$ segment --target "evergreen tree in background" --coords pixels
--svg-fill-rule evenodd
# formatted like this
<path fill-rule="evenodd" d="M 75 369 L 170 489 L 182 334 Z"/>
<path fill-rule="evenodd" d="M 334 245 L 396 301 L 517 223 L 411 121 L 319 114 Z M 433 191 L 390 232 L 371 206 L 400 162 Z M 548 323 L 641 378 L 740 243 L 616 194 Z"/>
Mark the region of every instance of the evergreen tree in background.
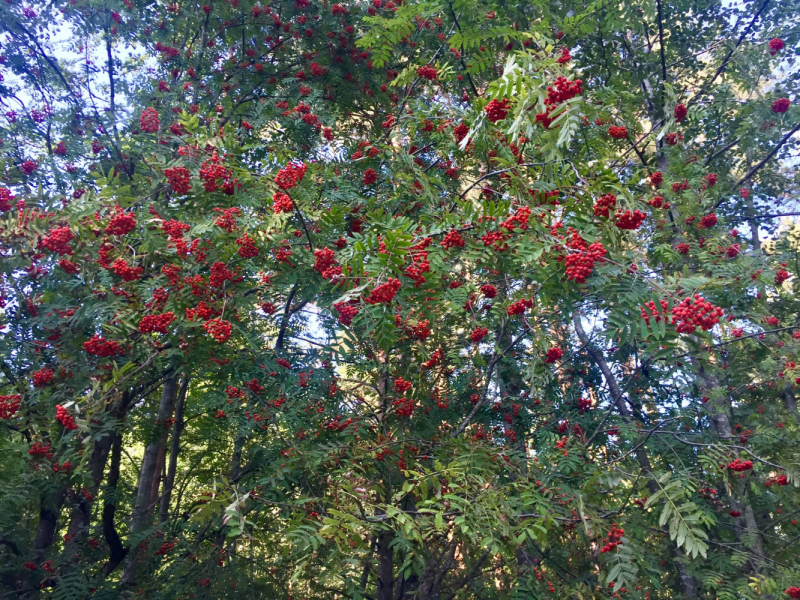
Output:
<path fill-rule="evenodd" d="M 800 144 L 800 14 L 791 0 L 736 2 L 668 0 L 575 3 L 474 0 L 218 1 L 206 5 L 135 0 L 7 0 L 0 10 L 0 598 L 55 599 L 499 600 L 504 599 L 800 599 L 800 413 L 800 302 L 795 294 L 800 266 L 797 154 Z"/>

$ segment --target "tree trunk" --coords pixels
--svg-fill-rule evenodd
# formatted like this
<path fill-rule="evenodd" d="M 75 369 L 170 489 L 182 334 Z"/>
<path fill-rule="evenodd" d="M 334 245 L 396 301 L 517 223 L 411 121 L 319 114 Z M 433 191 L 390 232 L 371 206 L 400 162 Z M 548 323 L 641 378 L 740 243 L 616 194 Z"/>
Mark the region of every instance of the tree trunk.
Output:
<path fill-rule="evenodd" d="M 796 421 L 800 422 L 800 415 L 798 412 L 797 400 L 793 392 L 793 386 L 790 382 L 784 385 L 781 392 L 784 403 L 785 410 L 791 414 Z"/>
<path fill-rule="evenodd" d="M 172 492 L 174 484 L 180 447 L 180 440 L 184 424 L 183 422 L 185 401 L 189 384 L 189 377 L 187 376 L 183 379 L 177 401 L 175 412 L 175 422 L 171 442 L 169 459 L 169 463 L 165 479 L 159 514 L 159 522 L 162 523 L 168 520 Z"/>
<path fill-rule="evenodd" d="M 115 432 L 111 452 L 111 460 L 107 482 L 107 486 L 104 493 L 104 503 L 102 515 L 102 524 L 104 537 L 110 549 L 109 559 L 104 568 L 104 573 L 107 577 L 123 561 L 128 549 L 124 548 L 114 523 L 116 508 L 116 490 L 119 479 L 121 458 L 122 436 L 119 432 Z"/>
<path fill-rule="evenodd" d="M 378 558 L 378 567 L 377 572 L 378 576 L 377 589 L 377 600 L 393 600 L 393 550 L 390 546 L 393 536 L 391 532 L 379 533 L 377 546 Z"/>
<path fill-rule="evenodd" d="M 731 405 L 730 398 L 726 395 L 716 399 L 711 398 L 710 390 L 721 386 L 716 376 L 707 372 L 701 364 L 698 373 L 704 390 L 710 398 L 707 404 L 714 430 L 721 441 L 732 441 L 733 431 L 730 423 Z M 761 534 L 756 523 L 753 510 L 747 498 L 746 489 L 743 490 L 736 504 L 743 508 L 745 529 L 742 536 L 745 546 L 751 551 L 750 562 L 753 572 L 757 574 L 764 569 L 764 555 Z M 765 599 L 772 598 L 767 595 Z"/>
<path fill-rule="evenodd" d="M 577 311 L 573 316 L 574 326 L 579 339 L 602 373 L 619 413 L 626 422 L 633 422 L 633 417 L 632 413 L 626 402 L 624 395 L 603 354 L 590 341 L 580 321 L 580 316 Z M 642 470 L 649 476 L 652 471 L 652 465 L 644 447 L 640 446 L 636 449 L 635 454 Z M 652 478 L 648 476 L 648 488 L 653 495 L 659 489 L 658 485 Z"/>
<path fill-rule="evenodd" d="M 112 422 L 112 429 L 94 443 L 88 469 L 92 478 L 87 490 L 93 499 L 91 500 L 81 493 L 77 497 L 77 502 L 73 509 L 68 530 L 68 534 L 74 543 L 79 542 L 88 535 L 89 526 L 91 517 L 91 509 L 94 500 L 100 489 L 110 451 L 116 437 L 117 421 L 123 418 L 126 413 L 132 397 L 130 392 L 126 390 L 107 414 Z"/>
<path fill-rule="evenodd" d="M 594 346 L 589 339 L 580 321 L 580 314 L 576 311 L 573 316 L 574 326 L 579 339 L 601 371 L 610 391 L 618 411 L 625 421 L 629 422 L 633 421 L 633 416 L 625 401 L 624 395 L 618 384 L 601 351 Z M 682 553 L 676 552 L 676 561 L 685 600 L 693 600 L 697 598 L 697 585 L 694 579 L 686 570 Z M 652 465 L 644 447 L 640 446 L 636 450 L 637 461 L 642 469 L 648 476 L 648 488 L 652 494 L 656 493 L 659 489 L 657 482 L 649 476 L 652 472 Z"/>
<path fill-rule="evenodd" d="M 34 545 L 35 554 L 37 559 L 41 557 L 46 549 L 53 543 L 61 510 L 66 496 L 66 488 L 60 487 L 55 491 L 46 492 L 42 494 L 40 504 L 40 518 Z"/>
<path fill-rule="evenodd" d="M 174 370 L 164 378 L 161 399 L 156 419 L 155 428 L 151 442 L 146 446 L 138 483 L 130 530 L 131 535 L 149 527 L 154 507 L 157 501 L 157 495 L 160 472 L 159 467 L 159 461 L 162 465 L 168 437 L 168 431 L 162 424 L 171 417 L 177 392 L 177 379 Z M 136 578 L 136 563 L 135 552 L 129 556 L 122 578 L 122 583 L 134 586 Z"/>

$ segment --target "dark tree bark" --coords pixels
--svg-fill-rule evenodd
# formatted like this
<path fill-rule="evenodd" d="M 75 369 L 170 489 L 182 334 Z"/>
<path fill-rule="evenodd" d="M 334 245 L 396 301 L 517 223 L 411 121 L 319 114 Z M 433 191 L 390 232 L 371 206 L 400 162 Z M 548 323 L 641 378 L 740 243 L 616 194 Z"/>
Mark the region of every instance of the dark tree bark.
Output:
<path fill-rule="evenodd" d="M 92 453 L 89 464 L 89 471 L 91 478 L 89 484 L 86 488 L 92 498 L 91 500 L 81 493 L 76 496 L 68 530 L 68 534 L 74 543 L 82 541 L 88 534 L 91 517 L 91 509 L 93 504 L 93 498 L 97 496 L 101 486 L 109 454 L 116 435 L 115 431 L 118 425 L 118 421 L 123 418 L 130 404 L 132 396 L 129 391 L 125 391 L 115 403 L 107 414 L 111 421 L 111 427 L 109 431 L 93 444 Z"/>
<path fill-rule="evenodd" d="M 393 536 L 391 532 L 383 532 L 378 537 L 377 547 L 378 559 L 378 566 L 377 573 L 378 577 L 377 586 L 377 600 L 393 600 L 393 550 L 390 546 Z"/>
<path fill-rule="evenodd" d="M 37 559 L 41 557 L 46 549 L 52 545 L 57 528 L 59 516 L 66 497 L 66 488 L 60 487 L 55 491 L 46 492 L 42 495 L 40 503 L 40 517 L 34 544 L 34 548 Z"/>
<path fill-rule="evenodd" d="M 165 479 L 161 501 L 159 515 L 159 522 L 164 522 L 168 520 L 171 497 L 177 469 L 178 456 L 180 451 L 180 440 L 184 425 L 184 413 L 185 401 L 189 385 L 189 377 L 187 376 L 183 379 L 177 401 L 175 412 L 175 422 L 172 435 L 169 458 L 169 462 Z"/>
<path fill-rule="evenodd" d="M 107 577 L 124 560 L 127 550 L 123 545 L 115 526 L 116 501 L 114 497 L 119 480 L 122 443 L 122 436 L 119 432 L 115 432 L 111 452 L 111 459 L 106 488 L 104 494 L 104 505 L 102 515 L 102 524 L 104 537 L 110 549 L 109 559 L 104 568 L 104 572 Z"/>
<path fill-rule="evenodd" d="M 150 527 L 153 510 L 157 500 L 160 471 L 159 466 L 163 465 L 164 455 L 168 438 L 168 430 L 162 425 L 171 417 L 177 393 L 177 376 L 173 370 L 164 378 L 161 397 L 152 439 L 146 446 L 138 483 L 130 530 L 132 535 Z M 125 584 L 134 586 L 136 579 L 136 559 L 129 556 L 121 581 Z"/>

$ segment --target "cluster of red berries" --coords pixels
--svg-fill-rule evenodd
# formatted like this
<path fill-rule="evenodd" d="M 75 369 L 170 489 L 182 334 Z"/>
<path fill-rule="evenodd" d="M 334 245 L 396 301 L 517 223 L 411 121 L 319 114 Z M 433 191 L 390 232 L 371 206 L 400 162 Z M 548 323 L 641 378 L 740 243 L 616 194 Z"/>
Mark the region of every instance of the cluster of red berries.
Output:
<path fill-rule="evenodd" d="M 466 136 L 468 135 L 469 131 L 469 127 L 464 123 L 462 123 L 453 129 L 453 135 L 457 143 L 461 143 Z"/>
<path fill-rule="evenodd" d="M 40 247 L 50 250 L 60 255 L 73 255 L 73 249 L 68 245 L 75 237 L 68 227 L 59 227 L 50 230 L 47 236 L 40 241 Z"/>
<path fill-rule="evenodd" d="M 429 360 L 420 364 L 423 369 L 430 369 L 440 362 L 444 356 L 442 348 L 437 348 L 432 354 Z"/>
<path fill-rule="evenodd" d="M 465 242 L 458 231 L 449 231 L 445 236 L 441 244 L 442 248 L 448 249 L 456 247 L 460 248 L 465 246 Z"/>
<path fill-rule="evenodd" d="M 477 327 L 471 334 L 470 338 L 471 338 L 472 343 L 476 344 L 480 342 L 488 333 L 488 329 L 484 327 Z"/>
<path fill-rule="evenodd" d="M 300 163 L 302 164 L 289 163 L 277 173 L 274 179 L 275 184 L 284 189 L 288 190 L 296 186 L 303 179 L 307 169 L 307 165 Z"/>
<path fill-rule="evenodd" d="M 214 318 L 207 321 L 203 326 L 203 327 L 207 334 L 211 336 L 214 340 L 221 344 L 226 342 L 230 337 L 232 329 L 231 323 L 227 321 L 218 318 Z"/>
<path fill-rule="evenodd" d="M 610 194 L 606 194 L 598 199 L 595 203 L 593 207 L 595 215 L 599 217 L 609 218 L 609 210 L 616 209 L 617 199 L 616 195 Z"/>
<path fill-rule="evenodd" d="M 507 98 L 502 100 L 491 100 L 485 108 L 485 111 L 489 120 L 493 123 L 505 119 L 508 113 L 510 105 L 510 102 Z"/>
<path fill-rule="evenodd" d="M 53 379 L 54 373 L 51 369 L 45 367 L 33 373 L 32 380 L 33 385 L 36 389 L 44 386 L 50 383 Z"/>
<path fill-rule="evenodd" d="M 112 266 L 115 274 L 121 277 L 123 281 L 130 282 L 139 280 L 144 272 L 143 267 L 134 267 L 129 265 L 125 259 L 117 259 Z"/>
<path fill-rule="evenodd" d="M 230 170 L 221 165 L 218 155 L 216 151 L 209 160 L 203 163 L 199 171 L 200 177 L 203 183 L 204 189 L 208 192 L 213 192 L 219 189 L 219 185 L 218 180 L 228 181 L 231 175 Z"/>
<path fill-rule="evenodd" d="M 250 389 L 254 394 L 257 394 L 264 390 L 264 386 L 260 385 L 257 379 L 255 377 L 250 381 L 243 384 Z"/>
<path fill-rule="evenodd" d="M 38 163 L 32 160 L 28 160 L 23 162 L 20 167 L 23 172 L 28 176 L 32 174 L 38 167 Z"/>
<path fill-rule="evenodd" d="M 730 470 L 737 472 L 743 472 L 752 469 L 753 465 L 752 461 L 748 460 L 742 460 L 738 458 L 728 464 L 727 467 Z"/>
<path fill-rule="evenodd" d="M 140 117 L 140 130 L 147 133 L 154 133 L 159 130 L 160 122 L 158 112 L 153 108 L 144 108 Z"/>
<path fill-rule="evenodd" d="M 8 419 L 14 416 L 15 413 L 19 410 L 21 403 L 21 396 L 17 394 L 12 395 L 0 395 L 0 419 Z"/>
<path fill-rule="evenodd" d="M 628 131 L 626 127 L 622 126 L 610 126 L 608 130 L 608 134 L 614 139 L 626 139 L 628 136 Z"/>
<path fill-rule="evenodd" d="M 189 231 L 192 228 L 187 224 L 173 219 L 162 222 L 162 231 L 167 234 L 171 241 L 174 242 L 183 238 L 184 233 Z"/>
<path fill-rule="evenodd" d="M 545 363 L 551 364 L 556 362 L 562 358 L 563 352 L 561 348 L 557 347 L 554 347 L 547 350 Z"/>
<path fill-rule="evenodd" d="M 138 328 L 141 333 L 161 333 L 166 334 L 168 326 L 175 320 L 174 312 L 170 311 L 165 313 L 153 315 L 145 315 L 140 321 Z"/>
<path fill-rule="evenodd" d="M 502 252 L 508 250 L 508 244 L 504 243 L 509 236 L 501 232 L 494 231 L 490 231 L 481 236 L 481 239 L 486 247 L 493 246 L 495 250 Z"/>
<path fill-rule="evenodd" d="M 286 194 L 281 192 L 276 192 L 273 196 L 273 210 L 275 214 L 290 212 L 292 212 L 294 206 L 292 201 L 290 197 Z"/>
<path fill-rule="evenodd" d="M 800 587 L 796 586 L 792 586 L 794 587 L 786 588 L 785 592 L 790 598 L 795 599 L 800 599 Z"/>
<path fill-rule="evenodd" d="M 649 179 L 651 187 L 652 186 L 655 188 L 659 186 L 663 181 L 663 176 L 662 172 L 658 171 L 651 173 Z"/>
<path fill-rule="evenodd" d="M 237 253 L 243 258 L 252 258 L 258 255 L 259 251 L 255 244 L 254 240 L 246 233 L 235 241 L 239 247 Z"/>
<path fill-rule="evenodd" d="M 683 104 L 678 104 L 674 110 L 674 117 L 676 122 L 680 122 L 684 120 L 688 113 L 687 107 Z"/>
<path fill-rule="evenodd" d="M 395 278 L 390 278 L 387 282 L 378 286 L 372 290 L 369 297 L 363 301 L 370 304 L 390 303 L 402 285 L 399 280 Z"/>
<path fill-rule="evenodd" d="M 362 182 L 365 186 L 373 184 L 377 181 L 377 175 L 373 168 L 368 168 L 363 172 Z"/>
<path fill-rule="evenodd" d="M 227 268 L 224 263 L 218 261 L 213 263 L 210 270 L 209 284 L 214 287 L 220 287 L 227 281 L 233 281 L 236 279 L 234 272 Z"/>
<path fill-rule="evenodd" d="M 394 389 L 399 393 L 404 393 L 412 387 L 412 383 L 404 380 L 402 377 L 397 377 L 394 381 Z"/>
<path fill-rule="evenodd" d="M 50 443 L 44 444 L 40 442 L 34 442 L 29 449 L 28 454 L 32 456 L 42 456 L 46 458 L 52 458 L 53 456 L 51 449 Z"/>
<path fill-rule="evenodd" d="M 714 306 L 697 293 L 693 296 L 687 297 L 672 309 L 672 313 L 677 323 L 676 330 L 680 333 L 692 334 L 698 326 L 705 331 L 710 329 L 718 323 L 723 314 L 723 309 Z"/>
<path fill-rule="evenodd" d="M 671 185 L 671 190 L 672 188 L 673 193 L 677 193 L 688 190 L 690 186 L 689 187 L 688 181 L 684 180 L 683 182 L 676 182 Z"/>
<path fill-rule="evenodd" d="M 562 76 L 557 78 L 552 86 L 548 86 L 547 91 L 547 96 L 544 102 L 546 107 L 545 112 L 536 114 L 535 119 L 535 123 L 542 123 L 545 129 L 549 129 L 552 123 L 557 117 L 553 113 L 561 103 L 565 102 L 582 93 L 582 80 L 569 81 Z"/>
<path fill-rule="evenodd" d="M 226 389 L 226 394 L 229 400 L 229 405 L 234 400 L 244 398 L 246 397 L 246 393 L 238 388 L 234 386 L 228 386 Z"/>
<path fill-rule="evenodd" d="M 628 210 L 624 211 L 617 211 L 615 215 L 615 224 L 618 228 L 626 230 L 634 230 L 638 229 L 647 217 L 647 214 L 637 209 L 633 211 Z"/>
<path fill-rule="evenodd" d="M 229 232 L 233 232 L 236 228 L 236 217 L 242 214 L 241 210 L 237 207 L 227 208 L 229 209 L 213 208 L 214 212 L 218 212 L 222 214 L 215 220 L 215 225 Z"/>
<path fill-rule="evenodd" d="M 82 345 L 88 354 L 103 357 L 112 357 L 123 352 L 117 341 L 110 340 L 106 340 L 96 334 Z"/>
<path fill-rule="evenodd" d="M 497 291 L 495 287 L 491 284 L 483 284 L 480 289 L 486 298 L 491 299 L 497 296 Z"/>
<path fill-rule="evenodd" d="M 406 417 L 411 417 L 414 411 L 415 405 L 414 400 L 405 398 L 401 398 L 393 402 L 393 406 L 399 416 Z"/>
<path fill-rule="evenodd" d="M 117 206 L 117 214 L 110 219 L 109 223 L 105 229 L 105 232 L 110 235 L 120 236 L 128 233 L 134 229 L 137 222 L 135 216 L 131 213 L 125 213 Z"/>
<path fill-rule="evenodd" d="M 682 132 L 676 132 L 678 133 L 673 132 L 666 135 L 665 140 L 668 145 L 673 146 L 677 144 L 678 142 L 683 140 Z"/>
<path fill-rule="evenodd" d="M 176 194 L 183 195 L 187 194 L 191 188 L 190 180 L 191 176 L 189 171 L 186 167 L 180 166 L 165 169 L 164 174 L 168 181 L 172 189 Z"/>
<path fill-rule="evenodd" d="M 771 478 L 764 484 L 768 487 L 775 485 L 782 486 L 786 486 L 790 484 L 788 477 L 785 475 L 779 475 L 776 477 Z"/>
<path fill-rule="evenodd" d="M 430 264 L 428 260 L 428 252 L 423 250 L 430 242 L 430 238 L 426 238 L 422 243 L 409 248 L 413 264 L 408 266 L 404 271 L 404 274 L 416 282 L 414 287 L 419 287 L 427 282 L 424 273 L 430 272 Z"/>
<path fill-rule="evenodd" d="M 0 212 L 10 211 L 12 207 L 11 203 L 15 198 L 15 196 L 11 194 L 10 190 L 6 188 L 0 187 Z"/>
<path fill-rule="evenodd" d="M 784 269 L 778 269 L 776 273 L 774 280 L 776 285 L 780 285 L 791 277 L 790 273 Z"/>
<path fill-rule="evenodd" d="M 784 41 L 779 38 L 772 38 L 768 43 L 769 51 L 770 49 L 770 54 L 774 56 L 776 53 L 784 48 Z"/>
<path fill-rule="evenodd" d="M 294 266 L 288 258 L 292 255 L 292 251 L 287 241 L 275 252 L 274 250 L 275 254 L 275 259 L 279 262 L 284 262 L 288 264 Z"/>
<path fill-rule="evenodd" d="M 602 262 L 606 253 L 606 251 L 601 242 L 596 242 L 589 245 L 582 239 L 576 230 L 572 229 L 572 235 L 566 246 L 570 249 L 575 251 L 568 254 L 565 259 L 566 271 L 567 278 L 578 283 L 584 283 L 590 276 L 595 263 Z"/>
<path fill-rule="evenodd" d="M 717 223 L 718 219 L 715 213 L 710 214 L 703 217 L 698 225 L 698 228 L 710 228 L 714 227 Z"/>
<path fill-rule="evenodd" d="M 792 102 L 787 98 L 782 98 L 773 102 L 772 107 L 772 111 L 777 114 L 782 114 L 787 112 Z"/>
<path fill-rule="evenodd" d="M 616 523 L 614 523 L 611 530 L 608 535 L 606 545 L 601 549 L 601 553 L 609 552 L 613 550 L 620 545 L 622 545 L 622 538 L 624 534 L 624 529 L 618 528 Z"/>
<path fill-rule="evenodd" d="M 165 541 L 162 545 L 155 553 L 157 555 L 162 556 L 166 555 L 173 550 L 177 543 L 178 542 L 173 542 Z"/>
<path fill-rule="evenodd" d="M 66 259 L 61 259 L 58 263 L 61 268 L 68 274 L 74 274 L 79 273 L 80 269 L 79 265 Z"/>
<path fill-rule="evenodd" d="M 506 309 L 507 314 L 510 316 L 521 314 L 532 307 L 534 303 L 533 299 L 525 299 L 523 298 L 509 305 Z"/>
<path fill-rule="evenodd" d="M 354 305 L 342 302 L 340 303 L 334 304 L 334 308 L 338 313 L 338 321 L 343 325 L 348 326 L 352 324 L 352 320 L 359 313 L 359 308 Z"/>
<path fill-rule="evenodd" d="M 660 311 L 654 301 L 648 301 L 641 310 L 641 316 L 645 321 L 645 322 L 649 327 L 651 318 L 655 318 L 655 322 L 660 322 L 663 316 L 667 322 L 671 322 L 667 318 L 668 307 L 669 303 L 665 300 L 661 299 L 659 301 L 661 309 Z M 674 323 L 674 318 L 673 316 L 671 323 Z"/>
<path fill-rule="evenodd" d="M 437 79 L 437 71 L 433 66 L 427 65 L 417 68 L 417 75 L 421 78 L 432 81 Z"/>
<path fill-rule="evenodd" d="M 325 247 L 327 248 L 316 249 L 314 252 L 315 262 L 314 269 L 321 274 L 323 274 L 335 265 L 335 253 L 332 249 Z"/>
<path fill-rule="evenodd" d="M 208 305 L 203 301 L 200 301 L 196 308 L 186 308 L 185 311 L 186 316 L 189 321 L 195 321 L 195 319 L 206 321 L 220 314 L 219 311 Z"/>
<path fill-rule="evenodd" d="M 522 206 L 511 216 L 499 225 L 510 232 L 516 229 L 527 230 L 529 226 L 529 221 L 531 213 L 531 209 L 527 206 Z"/>
<path fill-rule="evenodd" d="M 76 429 L 78 427 L 73 417 L 67 412 L 65 408 L 60 405 L 56 405 L 56 418 L 66 430 L 70 431 Z"/>

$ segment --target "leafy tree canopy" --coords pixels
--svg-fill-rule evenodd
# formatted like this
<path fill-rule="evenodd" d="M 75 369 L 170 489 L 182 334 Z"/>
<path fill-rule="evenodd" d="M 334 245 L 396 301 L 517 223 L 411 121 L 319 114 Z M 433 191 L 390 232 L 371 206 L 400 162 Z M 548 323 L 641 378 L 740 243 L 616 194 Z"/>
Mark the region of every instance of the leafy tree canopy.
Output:
<path fill-rule="evenodd" d="M 796 4 L 788 1 L 644 0 L 576 3 L 492 0 L 220 1 L 199 4 L 142 0 L 10 0 L 0 3 L 0 540 L 0 597 L 25 599 L 216 598 L 423 600 L 555 598 L 706 599 L 800 598 L 800 424 L 795 391 L 800 382 L 800 304 L 795 296 L 800 232 L 783 218 L 796 215 L 800 28 Z"/>

